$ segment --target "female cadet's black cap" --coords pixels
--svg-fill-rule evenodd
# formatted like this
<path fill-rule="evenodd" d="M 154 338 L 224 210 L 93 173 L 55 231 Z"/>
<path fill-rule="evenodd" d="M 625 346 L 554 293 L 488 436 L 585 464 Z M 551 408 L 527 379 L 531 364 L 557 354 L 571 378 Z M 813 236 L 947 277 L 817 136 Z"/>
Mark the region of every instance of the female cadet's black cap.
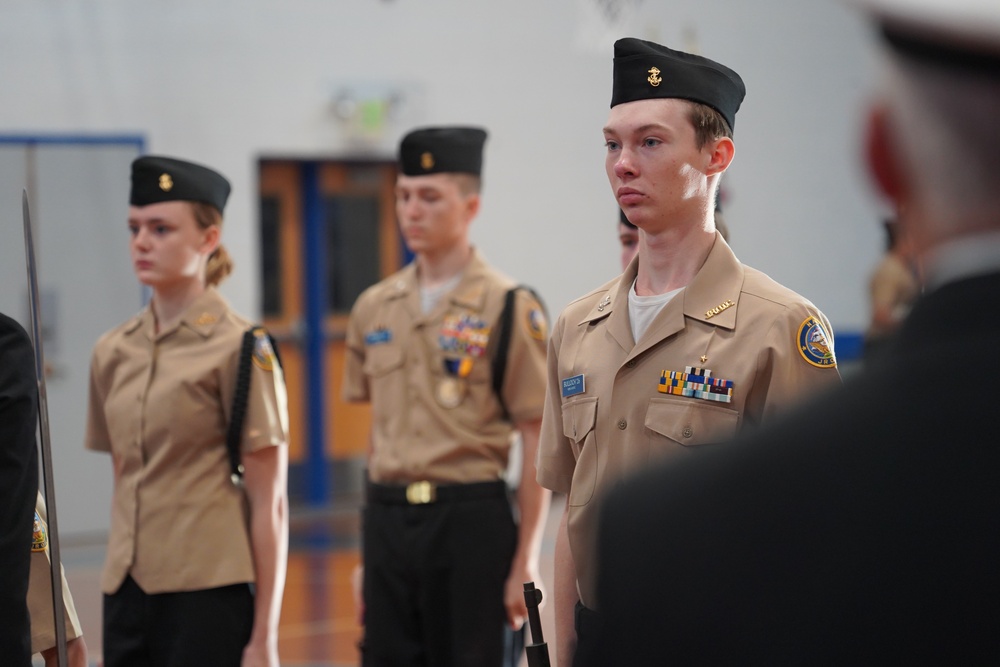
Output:
<path fill-rule="evenodd" d="M 680 98 L 707 105 L 720 113 L 732 130 L 734 126 L 735 116 L 746 93 L 745 85 L 737 73 L 725 66 L 704 57 L 679 51 L 651 42 L 634 38 L 623 38 L 615 42 L 613 86 L 611 107 L 632 101 L 657 98 Z"/>
<path fill-rule="evenodd" d="M 134 206 L 143 206 L 154 203 L 177 200 L 203 202 L 212 205 L 222 213 L 231 190 L 229 181 L 216 171 L 200 164 L 163 156 L 143 156 L 134 160 L 131 167 L 131 189 L 129 203 Z"/>
<path fill-rule="evenodd" d="M 399 155 L 400 168 L 403 174 L 410 176 L 452 172 L 473 174 L 479 176 L 482 170 L 483 150 L 487 135 L 486 130 L 476 127 L 428 127 L 416 129 L 408 133 L 401 141 Z"/>

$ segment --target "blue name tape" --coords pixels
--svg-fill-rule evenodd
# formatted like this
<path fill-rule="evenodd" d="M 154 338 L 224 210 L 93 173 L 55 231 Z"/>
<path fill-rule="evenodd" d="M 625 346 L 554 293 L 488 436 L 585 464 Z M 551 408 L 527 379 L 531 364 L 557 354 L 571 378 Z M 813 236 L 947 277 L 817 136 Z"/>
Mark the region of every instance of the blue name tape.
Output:
<path fill-rule="evenodd" d="M 580 374 L 569 378 L 563 379 L 561 383 L 562 387 L 562 397 L 564 398 L 575 395 L 580 394 L 585 392 L 585 382 L 584 375 Z"/>
<path fill-rule="evenodd" d="M 374 345 L 384 343 L 388 343 L 391 339 L 391 332 L 386 329 L 382 329 L 366 334 L 365 339 L 365 345 Z"/>

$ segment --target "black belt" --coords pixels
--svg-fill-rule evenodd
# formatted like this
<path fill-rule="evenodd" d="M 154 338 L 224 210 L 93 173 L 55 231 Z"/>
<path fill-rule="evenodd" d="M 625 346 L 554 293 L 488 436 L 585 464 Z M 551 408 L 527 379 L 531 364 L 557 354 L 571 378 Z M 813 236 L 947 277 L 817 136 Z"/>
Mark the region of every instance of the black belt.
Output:
<path fill-rule="evenodd" d="M 506 498 L 506 484 L 500 480 L 465 484 L 453 484 L 441 485 L 427 481 L 414 482 L 407 485 L 387 485 L 369 482 L 367 486 L 367 500 L 371 503 L 413 505 L 495 498 Z"/>

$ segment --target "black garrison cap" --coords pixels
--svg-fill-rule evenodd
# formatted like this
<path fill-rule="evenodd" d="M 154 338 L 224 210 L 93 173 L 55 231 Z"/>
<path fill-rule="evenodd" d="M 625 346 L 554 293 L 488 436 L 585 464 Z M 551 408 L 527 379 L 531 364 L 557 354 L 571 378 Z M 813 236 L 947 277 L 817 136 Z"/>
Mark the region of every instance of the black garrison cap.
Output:
<path fill-rule="evenodd" d="M 201 202 L 212 205 L 222 213 L 231 190 L 229 181 L 216 171 L 202 165 L 169 157 L 157 156 L 142 156 L 132 162 L 130 204 L 134 206 L 143 206 L 154 203 L 179 200 Z"/>
<path fill-rule="evenodd" d="M 611 107 L 638 100 L 661 98 L 681 98 L 706 105 L 720 112 L 732 131 L 734 126 L 735 116 L 746 93 L 745 85 L 737 73 L 725 66 L 704 57 L 679 51 L 651 42 L 634 38 L 623 38 L 615 42 L 613 86 Z"/>
<path fill-rule="evenodd" d="M 428 127 L 413 130 L 402 139 L 400 146 L 399 160 L 402 173 L 409 176 L 453 172 L 480 175 L 482 170 L 483 150 L 487 135 L 486 130 L 475 127 Z"/>

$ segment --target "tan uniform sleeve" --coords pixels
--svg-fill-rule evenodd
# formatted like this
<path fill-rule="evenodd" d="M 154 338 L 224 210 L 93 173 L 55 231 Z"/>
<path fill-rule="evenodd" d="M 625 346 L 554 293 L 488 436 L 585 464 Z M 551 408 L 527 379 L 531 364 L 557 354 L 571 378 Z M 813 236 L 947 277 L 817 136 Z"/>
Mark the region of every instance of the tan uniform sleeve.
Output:
<path fill-rule="evenodd" d="M 548 325 L 544 310 L 539 302 L 526 290 L 518 290 L 516 298 L 503 386 L 501 390 L 504 403 L 514 423 L 538 420 L 542 416 L 546 387 L 546 348 Z"/>
<path fill-rule="evenodd" d="M 558 356 L 565 326 L 564 318 L 560 316 L 555 325 L 548 346 L 546 365 L 546 392 L 536 465 L 538 484 L 555 492 L 569 493 L 576 464 L 576 456 L 571 446 L 569 439 L 565 437 L 563 429 L 562 404 L 558 367 L 559 363 Z"/>
<path fill-rule="evenodd" d="M 810 355 L 801 351 L 800 336 L 803 325 L 810 317 L 820 321 L 830 353 L 836 356 L 833 330 L 826 316 L 810 304 L 793 305 L 783 317 L 776 320 L 769 333 L 765 347 L 760 351 L 758 380 L 748 404 L 745 418 L 754 423 L 768 420 L 816 394 L 840 384 L 841 380 L 836 364 L 817 365 L 816 360 L 810 361 Z"/>
<path fill-rule="evenodd" d="M 250 365 L 250 381 L 241 447 L 242 452 L 249 452 L 271 446 L 288 445 L 288 402 L 283 370 L 278 360 L 269 338 L 263 329 L 257 329 Z M 233 397 L 238 370 L 238 354 L 235 366 L 227 370 L 227 385 L 231 383 L 233 389 L 228 391 L 226 411 L 231 414 Z"/>
<path fill-rule="evenodd" d="M 361 297 L 354 306 L 347 326 L 343 382 L 342 387 L 342 399 L 348 402 L 370 402 L 370 390 L 368 380 L 364 370 L 365 357 L 364 330 L 365 325 L 363 313 L 365 307 Z"/>
<path fill-rule="evenodd" d="M 56 646 L 55 621 L 52 606 L 51 564 L 48 543 L 47 512 L 41 493 L 36 498 L 36 513 L 39 519 L 33 544 L 30 568 L 28 602 L 31 623 L 32 645 L 32 652 L 35 653 Z M 67 639 L 72 639 L 82 635 L 82 630 L 65 574 L 65 569 L 61 568 L 64 615 Z M 40 529 L 43 537 L 37 533 Z"/>
<path fill-rule="evenodd" d="M 104 382 L 101 376 L 102 370 L 96 345 L 91 362 L 89 383 L 87 420 L 85 440 L 85 447 L 90 450 L 110 452 L 111 448 L 110 436 L 105 418 L 104 404 L 106 399 Z"/>

